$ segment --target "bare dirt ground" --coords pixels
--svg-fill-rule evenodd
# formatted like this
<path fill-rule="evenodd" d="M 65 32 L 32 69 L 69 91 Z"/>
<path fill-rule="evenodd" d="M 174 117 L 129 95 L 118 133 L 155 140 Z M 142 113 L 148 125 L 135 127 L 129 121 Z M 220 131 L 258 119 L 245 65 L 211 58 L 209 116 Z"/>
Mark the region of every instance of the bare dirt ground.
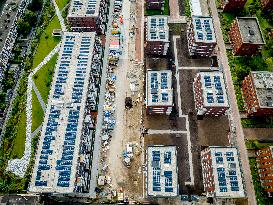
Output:
<path fill-rule="evenodd" d="M 130 11 L 126 10 L 129 6 L 129 0 L 124 0 L 124 24 L 122 29 L 124 38 L 124 47 L 122 56 L 120 58 L 117 70 L 115 72 L 117 79 L 115 87 L 116 87 L 116 96 L 115 100 L 116 110 L 116 125 L 112 134 L 112 138 L 109 144 L 109 149 L 102 153 L 102 163 L 108 165 L 106 175 L 111 177 L 112 180 L 109 188 L 112 190 L 123 189 L 126 197 L 127 195 L 130 200 L 141 200 L 143 195 L 143 175 L 141 169 L 143 161 L 142 155 L 143 153 L 140 129 L 141 127 L 143 91 L 143 70 L 142 66 L 134 63 L 131 59 L 135 59 L 135 55 L 139 55 L 139 59 L 141 57 L 140 52 L 135 52 L 136 47 L 141 45 L 140 39 L 130 38 L 129 33 L 132 27 L 132 22 L 129 24 Z M 126 150 L 126 143 L 130 143 L 134 144 L 133 150 L 134 152 L 134 157 L 131 165 L 129 168 L 124 165 L 122 153 Z M 125 97 L 131 97 L 133 102 L 133 107 L 129 110 L 125 109 Z M 130 88 L 130 83 L 132 80 L 139 85 L 137 91 L 132 92 Z M 131 4 L 131 12 L 135 10 L 135 4 Z M 136 3 L 140 4 L 141 2 Z"/>
<path fill-rule="evenodd" d="M 229 145 L 228 136 L 227 138 L 229 131 L 229 122 L 227 116 L 223 116 L 221 117 L 207 117 L 202 120 L 197 121 L 198 129 L 198 134 L 199 138 L 198 139 L 198 144 L 201 146 L 225 146 Z"/>
<path fill-rule="evenodd" d="M 273 140 L 273 129 L 267 128 L 244 128 L 243 131 L 244 131 L 245 139 L 250 140 Z"/>
<path fill-rule="evenodd" d="M 159 115 L 156 116 L 152 115 L 147 115 L 145 121 L 145 128 L 149 129 L 160 130 L 186 130 L 186 123 L 185 118 L 173 118 L 169 116 Z"/>
<path fill-rule="evenodd" d="M 158 57 L 150 57 L 146 56 L 145 61 L 146 70 L 150 69 L 153 70 L 164 70 L 168 69 L 169 66 L 168 61 L 170 61 L 166 58 Z"/>

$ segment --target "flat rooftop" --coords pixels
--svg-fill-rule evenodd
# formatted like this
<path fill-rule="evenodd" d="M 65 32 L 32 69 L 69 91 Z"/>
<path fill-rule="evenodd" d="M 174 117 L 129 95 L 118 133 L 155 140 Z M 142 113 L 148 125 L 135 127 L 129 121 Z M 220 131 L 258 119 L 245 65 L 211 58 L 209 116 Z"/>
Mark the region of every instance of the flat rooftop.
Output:
<path fill-rule="evenodd" d="M 215 189 L 214 193 L 217 198 L 238 198 L 245 197 L 244 189 L 243 186 L 242 177 L 237 148 L 233 147 L 220 147 L 214 146 L 216 147 L 209 147 L 210 152 L 212 161 L 212 165 L 214 181 Z"/>
<path fill-rule="evenodd" d="M 198 0 L 190 0 L 189 2 L 190 6 L 191 16 L 209 16 L 208 7 L 206 3 L 204 2 L 206 1 Z"/>
<path fill-rule="evenodd" d="M 241 36 L 244 43 L 259 44 L 265 44 L 265 43 L 260 27 L 258 20 L 256 17 L 238 17 L 236 18 L 238 23 Z"/>
<path fill-rule="evenodd" d="M 46 111 L 40 139 L 37 151 L 35 164 L 29 190 L 30 192 L 57 193 L 73 193 L 76 185 L 80 180 L 76 177 L 80 154 L 80 148 L 86 101 L 90 74 L 93 55 L 92 56 L 95 38 L 95 33 L 87 32 L 80 33 L 74 32 L 65 32 L 63 37 L 62 44 L 53 80 Z"/>
<path fill-rule="evenodd" d="M 158 71 L 147 71 L 146 86 L 146 106 L 172 106 L 173 102 L 173 98 L 172 77 L 172 71 L 168 70 L 162 70 Z"/>
<path fill-rule="evenodd" d="M 158 41 L 169 42 L 169 32 L 168 21 L 168 17 L 166 16 L 160 15 L 156 15 L 154 16 L 149 16 L 147 17 L 146 36 L 146 40 L 149 41 Z"/>
<path fill-rule="evenodd" d="M 218 71 L 213 71 L 215 72 L 199 72 L 196 77 L 200 77 L 201 87 L 201 88 L 203 92 L 203 97 L 204 107 L 229 107 L 226 88 L 225 83 L 223 76 L 223 73 Z"/>
<path fill-rule="evenodd" d="M 273 110 L 273 72 L 261 71 L 251 71 L 250 74 L 252 78 L 256 92 L 257 97 L 260 105 L 260 107 L 272 108 Z"/>
<path fill-rule="evenodd" d="M 178 196 L 178 186 L 177 179 L 178 181 L 177 160 L 177 153 L 176 146 L 154 145 L 156 146 L 148 146 L 147 151 L 147 195 L 151 197 L 173 197 Z"/>
<path fill-rule="evenodd" d="M 69 17 L 87 17 L 98 16 L 100 4 L 100 0 L 71 0 L 68 16 Z"/>
<path fill-rule="evenodd" d="M 205 17 L 201 16 L 197 17 L 198 16 L 193 16 L 192 19 L 193 30 L 194 32 L 195 42 L 212 43 L 216 43 L 216 38 L 213 24 L 212 17 Z"/>

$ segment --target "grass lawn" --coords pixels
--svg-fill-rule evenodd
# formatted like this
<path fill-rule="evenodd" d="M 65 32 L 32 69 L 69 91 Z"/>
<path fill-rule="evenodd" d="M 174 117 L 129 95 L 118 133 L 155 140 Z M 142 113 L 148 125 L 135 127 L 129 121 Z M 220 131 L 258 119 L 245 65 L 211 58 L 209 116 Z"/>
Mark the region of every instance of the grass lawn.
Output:
<path fill-rule="evenodd" d="M 54 72 L 56 61 L 57 63 L 58 54 L 56 54 L 37 72 L 34 76 L 34 81 L 45 103 L 47 103 L 48 97 L 50 90 L 50 88 Z"/>
<path fill-rule="evenodd" d="M 55 15 L 51 22 L 49 24 L 45 29 L 41 36 L 38 47 L 35 54 L 34 55 L 33 64 L 33 68 L 34 68 L 42 62 L 42 61 L 54 48 L 61 40 L 61 38 L 59 37 L 53 37 L 52 34 L 53 29 L 61 29 L 61 26 L 58 19 L 56 15 Z"/>
<path fill-rule="evenodd" d="M 251 118 L 243 118 L 241 119 L 241 123 L 244 128 L 273 128 L 273 117 L 253 117 Z"/>
<path fill-rule="evenodd" d="M 20 119 L 17 126 L 17 134 L 14 141 L 12 153 L 11 151 L 11 159 L 20 158 L 23 156 L 25 147 L 26 131 L 26 110 L 24 109 L 21 113 Z"/>
<path fill-rule="evenodd" d="M 236 16 L 235 14 L 231 13 L 220 13 L 219 15 L 220 19 L 222 32 L 223 34 L 224 42 L 227 43 L 229 42 L 229 35 L 228 33 L 230 29 L 230 27 L 232 23 Z"/>
<path fill-rule="evenodd" d="M 271 146 L 273 146 L 273 141 L 267 141 L 251 140 L 246 140 L 245 142 L 247 149 L 253 149 L 257 150 Z"/>
<path fill-rule="evenodd" d="M 32 126 L 31 128 L 32 132 L 36 130 L 42 123 L 43 122 L 44 114 L 43 110 L 35 93 L 33 89 L 32 92 Z"/>
<path fill-rule="evenodd" d="M 191 0 L 186 0 L 184 1 L 185 11 L 185 15 L 188 17 L 192 16 L 191 15 L 190 5 L 189 1 Z"/>
<path fill-rule="evenodd" d="M 254 188 L 256 196 L 257 204 L 262 205 L 271 205 L 273 204 L 272 199 L 269 199 L 264 191 L 263 187 L 261 185 L 258 173 L 258 171 L 255 158 L 249 158 L 250 167 L 253 181 Z"/>
<path fill-rule="evenodd" d="M 59 8 L 59 10 L 61 10 L 71 1 L 69 0 L 56 0 L 56 2 Z"/>

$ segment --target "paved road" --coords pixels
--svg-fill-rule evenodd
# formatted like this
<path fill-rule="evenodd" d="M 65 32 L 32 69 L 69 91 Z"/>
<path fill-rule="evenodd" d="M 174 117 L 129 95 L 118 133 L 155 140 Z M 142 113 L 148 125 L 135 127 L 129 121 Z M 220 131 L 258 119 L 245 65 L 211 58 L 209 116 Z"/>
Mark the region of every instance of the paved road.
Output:
<path fill-rule="evenodd" d="M 95 198 L 96 196 L 95 188 L 97 185 L 97 181 L 100 159 L 101 138 L 100 135 L 101 135 L 103 118 L 103 110 L 105 93 L 106 79 L 106 72 L 108 64 L 109 43 L 110 39 L 111 31 L 110 27 L 111 28 L 113 16 L 113 6 L 114 0 L 110 0 L 109 12 L 108 27 L 106 35 L 106 39 L 105 46 L 103 64 L 102 72 L 101 77 L 101 82 L 99 99 L 98 112 L 97 120 L 95 137 L 93 155 L 91 172 L 90 187 L 89 197 L 91 198 Z"/>
<path fill-rule="evenodd" d="M 219 49 L 218 52 L 218 56 L 219 56 L 223 66 L 223 70 L 227 85 L 227 91 L 228 91 L 231 110 L 231 118 L 236 126 L 237 143 L 238 151 L 239 149 L 242 164 L 242 168 L 245 184 L 245 189 L 248 199 L 248 205 L 257 205 L 251 174 L 248 157 L 247 151 L 245 146 L 244 135 L 243 130 L 241 124 L 239 112 L 238 108 L 233 84 L 229 65 L 222 33 L 215 0 L 209 0 L 209 4 L 212 14 L 217 41 Z"/>

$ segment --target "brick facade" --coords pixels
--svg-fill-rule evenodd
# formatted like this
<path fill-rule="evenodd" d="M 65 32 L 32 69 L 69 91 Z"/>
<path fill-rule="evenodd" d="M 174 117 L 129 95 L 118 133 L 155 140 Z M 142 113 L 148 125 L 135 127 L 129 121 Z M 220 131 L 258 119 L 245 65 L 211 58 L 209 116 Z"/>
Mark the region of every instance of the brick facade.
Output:
<path fill-rule="evenodd" d="M 104 34 L 106 31 L 106 25 L 108 20 L 109 6 L 109 0 L 101 0 L 100 3 L 99 11 L 97 15 L 87 15 L 83 16 L 79 15 L 68 15 L 67 19 L 69 23 L 71 26 L 72 31 L 77 31 L 92 32 L 96 32 L 99 34 Z"/>
<path fill-rule="evenodd" d="M 223 9 L 224 12 L 229 12 L 241 10 L 243 9 L 245 4 L 248 1 L 246 0 L 222 0 L 222 4 L 221 5 Z"/>
<path fill-rule="evenodd" d="M 262 7 L 264 11 L 273 11 L 273 0 L 261 0 Z"/>
<path fill-rule="evenodd" d="M 268 148 L 264 148 L 256 152 L 257 157 L 256 158 L 257 165 L 258 169 L 258 173 L 260 178 L 261 184 L 264 189 L 269 195 L 272 193 L 273 193 L 273 166 L 272 149 L 273 147 L 266 147 Z"/>
<path fill-rule="evenodd" d="M 250 56 L 255 55 L 259 53 L 259 51 L 264 43 L 259 43 L 248 41 L 249 42 L 244 42 L 244 40 L 242 37 L 238 20 L 236 19 L 235 19 L 231 26 L 229 33 L 230 38 L 232 45 L 234 55 L 239 56 Z M 243 29 L 245 29 L 244 27 Z"/>
<path fill-rule="evenodd" d="M 146 9 L 151 9 L 162 10 L 164 7 L 164 2 L 166 1 L 162 0 L 146 0 Z"/>
<path fill-rule="evenodd" d="M 245 108 L 248 116 L 264 116 L 273 115 L 273 108 L 271 107 L 261 107 L 260 103 L 259 102 L 255 87 L 253 79 L 251 75 L 247 75 L 249 76 L 246 76 L 242 83 L 242 93 L 245 104 Z"/>

